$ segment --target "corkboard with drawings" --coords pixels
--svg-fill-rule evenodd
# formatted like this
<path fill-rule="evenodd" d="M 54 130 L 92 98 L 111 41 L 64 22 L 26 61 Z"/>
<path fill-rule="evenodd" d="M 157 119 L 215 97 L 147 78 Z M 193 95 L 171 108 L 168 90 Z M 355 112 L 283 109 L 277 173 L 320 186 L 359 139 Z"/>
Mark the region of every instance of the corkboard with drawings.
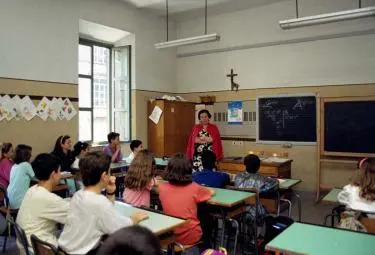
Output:
<path fill-rule="evenodd" d="M 220 130 L 221 136 L 226 137 L 233 137 L 256 138 L 256 123 L 257 119 L 256 112 L 256 100 L 248 100 L 243 102 L 243 123 L 240 125 L 228 125 L 228 102 L 216 102 L 213 107 L 212 122 L 216 124 Z"/>

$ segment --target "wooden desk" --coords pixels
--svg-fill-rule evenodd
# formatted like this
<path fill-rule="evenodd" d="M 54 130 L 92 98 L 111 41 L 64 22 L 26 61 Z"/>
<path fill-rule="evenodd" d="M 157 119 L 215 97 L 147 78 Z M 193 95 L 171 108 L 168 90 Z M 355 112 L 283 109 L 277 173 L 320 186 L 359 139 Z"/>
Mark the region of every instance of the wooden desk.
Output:
<path fill-rule="evenodd" d="M 178 227 L 182 225 L 186 222 L 185 220 L 165 215 L 145 210 L 133 207 L 131 205 L 116 201 L 115 204 L 116 209 L 123 215 L 130 217 L 132 215 L 136 212 L 141 211 L 146 213 L 150 217 L 145 220 L 140 222 L 139 225 L 147 228 L 152 231 L 155 235 L 159 236 L 163 234 L 167 233 Z"/>
<path fill-rule="evenodd" d="M 215 192 L 214 196 L 209 200 L 207 202 L 208 204 L 215 205 L 223 207 L 230 208 L 239 204 L 243 203 L 250 198 L 256 195 L 255 194 L 255 193 L 232 190 L 215 188 L 211 188 L 216 191 Z"/>
<path fill-rule="evenodd" d="M 276 254 L 284 253 L 289 254 L 329 255 L 335 254 L 346 255 L 367 255 L 374 254 L 375 248 L 375 235 L 339 229 L 300 223 L 294 223 L 269 243 L 267 245 L 265 249 L 276 252 Z"/>
<path fill-rule="evenodd" d="M 327 195 L 324 196 L 321 201 L 325 203 L 334 204 L 339 204 L 338 197 L 337 199 L 338 194 L 343 190 L 339 188 L 334 188 L 330 190 Z"/>
<path fill-rule="evenodd" d="M 291 178 L 291 167 L 292 159 L 274 159 L 271 157 L 268 158 L 261 159 L 261 164 L 259 172 L 263 175 L 267 176 L 285 178 Z M 219 171 L 227 172 L 233 174 L 237 174 L 237 173 L 245 171 L 245 167 L 243 163 L 243 158 L 237 159 L 229 159 L 224 158 L 218 162 L 217 167 Z"/>

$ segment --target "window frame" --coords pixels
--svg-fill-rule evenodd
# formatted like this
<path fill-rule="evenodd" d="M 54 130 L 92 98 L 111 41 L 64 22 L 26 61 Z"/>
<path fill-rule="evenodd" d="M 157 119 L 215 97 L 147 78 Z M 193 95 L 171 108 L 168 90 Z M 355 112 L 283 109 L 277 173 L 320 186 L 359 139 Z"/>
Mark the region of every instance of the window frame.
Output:
<path fill-rule="evenodd" d="M 109 70 L 108 68 L 109 76 L 109 87 L 108 91 L 109 109 L 108 113 L 109 115 L 109 121 L 108 126 L 110 130 L 114 130 L 115 121 L 114 120 L 114 113 L 115 111 L 113 98 L 114 88 L 114 81 L 113 76 L 114 72 L 113 68 L 114 62 L 114 56 L 113 51 L 116 47 L 113 45 L 95 41 L 79 38 L 79 45 L 82 45 L 91 47 L 91 75 L 80 74 L 78 69 L 78 78 L 90 79 L 91 83 L 91 107 L 79 107 L 79 112 L 91 112 L 91 140 L 87 140 L 84 142 L 89 142 L 93 144 L 102 145 L 107 144 L 109 141 L 94 141 L 94 106 L 95 108 L 94 99 L 94 46 L 103 47 L 107 48 L 109 51 Z M 122 47 L 127 47 L 129 52 L 128 57 L 128 91 L 129 95 L 128 96 L 129 100 L 128 113 L 129 118 L 128 127 L 124 127 L 129 129 L 129 139 L 119 141 L 122 143 L 129 143 L 132 138 L 132 121 L 131 117 L 132 107 L 131 92 L 132 88 L 131 63 L 131 49 L 132 51 L 131 45 L 121 46 Z M 80 131 L 78 127 L 78 138 Z"/>

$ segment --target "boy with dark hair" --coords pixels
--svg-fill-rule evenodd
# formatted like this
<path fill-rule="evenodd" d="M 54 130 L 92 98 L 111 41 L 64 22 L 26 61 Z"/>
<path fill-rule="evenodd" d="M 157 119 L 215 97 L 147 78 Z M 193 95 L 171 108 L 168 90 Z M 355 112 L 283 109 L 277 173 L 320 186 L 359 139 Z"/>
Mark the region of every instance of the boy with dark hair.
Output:
<path fill-rule="evenodd" d="M 112 163 L 116 163 L 122 160 L 121 146 L 119 136 L 120 138 L 120 134 L 115 132 L 110 132 L 107 136 L 108 141 L 108 145 L 103 148 L 103 152 L 107 155 L 111 157 L 111 161 Z"/>
<path fill-rule="evenodd" d="M 193 181 L 199 184 L 211 187 L 220 188 L 225 187 L 225 186 L 230 184 L 230 178 L 228 174 L 219 172 L 215 172 L 214 170 L 216 167 L 216 158 L 215 154 L 211 151 L 207 150 L 202 153 L 202 161 L 203 169 L 200 171 L 196 171 L 193 175 Z"/>
<path fill-rule="evenodd" d="M 130 144 L 130 148 L 132 152 L 130 154 L 126 160 L 128 164 L 129 163 L 130 164 L 133 160 L 135 156 L 139 151 L 143 149 L 143 142 L 139 140 L 132 140 Z"/>
<path fill-rule="evenodd" d="M 103 236 L 111 234 L 121 228 L 135 224 L 147 218 L 147 215 L 143 213 L 136 213 L 129 218 L 122 215 L 115 209 L 114 204 L 116 186 L 115 185 L 115 177 L 109 175 L 109 170 L 111 161 L 111 157 L 101 152 L 90 152 L 80 160 L 79 166 L 82 176 L 82 180 L 85 188 L 75 193 L 71 201 L 68 216 L 70 220 L 66 224 L 58 242 L 60 247 L 68 254 L 85 254 L 93 252 L 97 249 Z M 106 189 L 106 197 L 100 194 L 103 189 Z"/>
<path fill-rule="evenodd" d="M 236 187 L 247 189 L 245 188 L 256 189 L 260 192 L 267 192 L 275 190 L 278 188 L 278 180 L 276 179 L 260 175 L 258 172 L 261 162 L 258 156 L 253 154 L 248 154 L 244 159 L 244 164 L 246 168 L 246 172 L 239 173 L 235 176 L 235 180 L 234 182 Z M 266 209 L 260 204 L 258 208 L 258 214 L 260 219 L 267 215 Z M 255 218 L 255 206 L 248 206 L 248 210 L 254 221 Z"/>
<path fill-rule="evenodd" d="M 63 199 L 52 192 L 53 188 L 59 183 L 60 177 L 60 161 L 56 156 L 49 154 L 43 153 L 38 155 L 32 163 L 36 178 L 38 179 L 38 184 L 30 187 L 26 193 L 20 208 L 16 222 L 20 225 L 25 232 L 30 245 L 30 237 L 32 233 L 42 240 L 57 246 L 56 227 L 56 223 L 66 224 L 69 205 L 68 201 Z"/>

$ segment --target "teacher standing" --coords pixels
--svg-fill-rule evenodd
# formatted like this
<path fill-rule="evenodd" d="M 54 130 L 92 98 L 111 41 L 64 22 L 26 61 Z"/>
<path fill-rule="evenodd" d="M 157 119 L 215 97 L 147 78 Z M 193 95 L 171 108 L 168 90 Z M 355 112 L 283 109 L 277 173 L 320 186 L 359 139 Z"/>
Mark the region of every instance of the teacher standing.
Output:
<path fill-rule="evenodd" d="M 210 123 L 211 115 L 209 111 L 204 109 L 204 110 L 199 111 L 198 116 L 200 123 L 195 125 L 192 130 L 188 141 L 187 150 L 186 154 L 189 159 L 193 161 L 193 171 L 199 171 L 203 169 L 202 162 L 202 156 L 203 151 L 209 150 L 214 152 L 217 159 L 221 159 L 223 157 L 223 153 L 220 133 L 216 125 Z"/>

